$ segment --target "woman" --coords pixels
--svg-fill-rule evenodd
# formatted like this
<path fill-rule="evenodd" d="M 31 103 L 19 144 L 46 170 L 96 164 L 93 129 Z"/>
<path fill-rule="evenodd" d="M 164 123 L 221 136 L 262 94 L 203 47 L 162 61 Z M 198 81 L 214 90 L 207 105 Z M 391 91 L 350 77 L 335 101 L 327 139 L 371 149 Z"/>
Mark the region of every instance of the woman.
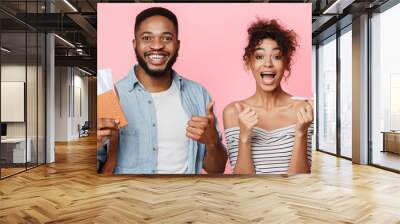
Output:
<path fill-rule="evenodd" d="M 248 28 L 248 43 L 243 58 L 246 66 L 253 74 L 256 84 L 256 90 L 255 94 L 246 99 L 229 104 L 224 110 L 223 115 L 228 152 L 233 173 L 238 174 L 248 174 L 271 173 L 275 174 L 290 173 L 309 173 L 311 164 L 311 146 L 313 111 L 312 101 L 297 100 L 281 89 L 281 80 L 290 76 L 292 59 L 297 45 L 296 34 L 290 30 L 286 30 L 274 20 L 265 20 L 259 19 Z"/>

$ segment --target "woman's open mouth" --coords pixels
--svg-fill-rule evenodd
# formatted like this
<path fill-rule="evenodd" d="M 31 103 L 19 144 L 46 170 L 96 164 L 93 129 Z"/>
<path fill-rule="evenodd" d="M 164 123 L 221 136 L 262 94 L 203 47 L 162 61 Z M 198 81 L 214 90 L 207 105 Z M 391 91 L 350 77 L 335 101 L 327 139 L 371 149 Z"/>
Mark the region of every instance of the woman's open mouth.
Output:
<path fill-rule="evenodd" d="M 269 85 L 273 83 L 275 75 L 276 75 L 276 73 L 270 72 L 261 72 L 260 76 L 261 76 L 263 83 Z"/>

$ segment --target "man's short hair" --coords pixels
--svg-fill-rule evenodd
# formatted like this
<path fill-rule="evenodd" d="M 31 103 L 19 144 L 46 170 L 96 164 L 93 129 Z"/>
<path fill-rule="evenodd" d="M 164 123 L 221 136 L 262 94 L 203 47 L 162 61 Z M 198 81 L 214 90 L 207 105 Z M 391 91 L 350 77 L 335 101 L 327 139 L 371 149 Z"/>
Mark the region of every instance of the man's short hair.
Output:
<path fill-rule="evenodd" d="M 174 24 L 176 31 L 177 35 L 178 33 L 178 23 L 177 18 L 175 14 L 169 10 L 165 8 L 159 7 L 153 7 L 146 9 L 140 13 L 136 16 L 135 25 L 135 35 L 138 30 L 142 22 L 146 19 L 153 16 L 162 16 L 168 19 Z"/>

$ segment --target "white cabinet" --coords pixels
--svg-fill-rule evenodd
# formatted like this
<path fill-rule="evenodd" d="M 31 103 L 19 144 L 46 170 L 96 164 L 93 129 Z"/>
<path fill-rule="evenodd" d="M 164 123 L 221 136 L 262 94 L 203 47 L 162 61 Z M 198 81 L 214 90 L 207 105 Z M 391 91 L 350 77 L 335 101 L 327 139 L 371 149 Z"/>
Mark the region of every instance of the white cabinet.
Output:
<path fill-rule="evenodd" d="M 27 146 L 25 151 L 25 138 L 8 138 L 6 139 L 2 139 L 1 142 L 2 146 L 11 147 L 12 149 L 12 163 L 21 163 L 30 162 L 33 160 L 31 159 L 32 155 L 31 150 L 32 146 L 32 142 L 30 138 L 27 139 Z"/>

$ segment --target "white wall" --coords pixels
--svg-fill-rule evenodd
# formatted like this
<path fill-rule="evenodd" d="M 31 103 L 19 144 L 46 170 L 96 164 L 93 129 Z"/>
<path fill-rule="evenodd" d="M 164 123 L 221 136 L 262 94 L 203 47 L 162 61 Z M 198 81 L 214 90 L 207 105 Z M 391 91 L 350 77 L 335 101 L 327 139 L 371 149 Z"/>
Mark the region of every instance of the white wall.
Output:
<path fill-rule="evenodd" d="M 31 145 L 30 144 L 32 159 L 34 163 L 38 157 L 40 163 L 44 163 L 44 123 L 45 125 L 43 109 L 44 110 L 44 92 L 43 85 L 44 87 L 42 68 L 41 66 L 35 66 L 13 63 L 15 64 L 3 64 L 1 67 L 1 80 L 13 82 L 17 81 L 26 83 L 26 108 L 25 105 L 21 108 L 23 115 L 26 111 L 27 118 L 26 121 L 18 122 L 6 122 L 7 126 L 7 137 L 12 138 L 25 138 L 25 134 L 30 141 Z M 4 107 L 0 110 L 10 113 L 12 108 L 8 107 Z M 20 90 L 22 95 L 24 94 L 24 90 Z"/>
<path fill-rule="evenodd" d="M 79 137 L 78 128 L 78 124 L 83 125 L 88 119 L 88 78 L 81 72 L 78 69 L 70 67 L 56 67 L 56 77 L 55 108 L 56 131 L 55 136 L 55 141 L 70 141 Z M 79 109 L 81 105 L 81 114 Z"/>
<path fill-rule="evenodd" d="M 56 67 L 55 70 L 55 141 L 68 141 L 68 115 L 69 117 L 68 110 L 69 106 L 68 102 L 69 98 L 68 94 L 69 82 L 68 67 Z"/>
<path fill-rule="evenodd" d="M 1 65 L 1 81 L 10 81 L 26 82 L 25 77 L 27 70 L 28 76 L 27 99 L 27 106 L 30 109 L 27 109 L 28 131 L 28 137 L 30 137 L 29 134 L 34 132 L 36 136 L 36 123 L 37 119 L 36 108 L 37 107 L 36 82 L 31 76 L 31 74 L 36 75 L 36 66 L 28 66 L 15 64 Z M 7 122 L 7 137 L 25 137 L 25 122 Z M 6 110 L 9 108 L 1 108 L 1 110 Z M 40 107 L 43 105 L 37 105 Z M 41 72 L 41 70 L 38 71 Z"/>
<path fill-rule="evenodd" d="M 75 138 L 77 138 L 79 133 L 78 132 L 78 127 L 77 129 L 78 123 L 81 127 L 83 125 L 85 121 L 88 121 L 88 79 L 87 77 L 83 77 L 81 72 L 80 71 L 75 69 L 74 72 L 74 90 L 73 94 L 74 94 L 73 98 L 75 102 L 74 103 L 74 108 L 73 108 L 75 113 L 73 113 L 72 126 L 71 135 Z"/>
<path fill-rule="evenodd" d="M 25 82 L 26 69 L 25 65 L 11 64 L 7 65 L 2 65 L 1 68 L 1 81 L 8 81 L 12 82 L 16 81 L 21 82 Z M 7 122 L 7 136 L 10 137 L 25 137 L 25 123 L 23 122 Z M 28 71 L 32 69 L 32 67 L 27 67 Z M 8 110 L 8 108 L 1 108 L 1 110 Z"/>

